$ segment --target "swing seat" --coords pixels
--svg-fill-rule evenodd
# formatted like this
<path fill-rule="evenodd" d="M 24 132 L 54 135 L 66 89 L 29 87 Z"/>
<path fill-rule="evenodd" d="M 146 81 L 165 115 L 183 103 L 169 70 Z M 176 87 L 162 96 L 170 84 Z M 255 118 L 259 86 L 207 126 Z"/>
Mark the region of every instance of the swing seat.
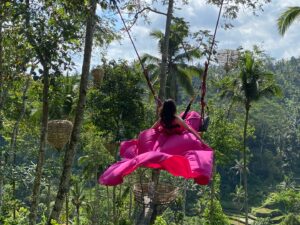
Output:
<path fill-rule="evenodd" d="M 201 132 L 206 132 L 208 129 L 209 124 L 210 120 L 209 116 L 205 116 L 203 120 L 203 122 L 199 127 L 198 131 Z"/>

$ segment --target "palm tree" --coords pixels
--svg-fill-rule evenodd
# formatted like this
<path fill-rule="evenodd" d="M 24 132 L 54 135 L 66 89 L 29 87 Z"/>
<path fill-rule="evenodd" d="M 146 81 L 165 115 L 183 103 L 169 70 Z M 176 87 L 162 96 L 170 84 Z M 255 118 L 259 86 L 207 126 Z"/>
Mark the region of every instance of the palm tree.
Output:
<path fill-rule="evenodd" d="M 236 163 L 233 167 L 230 168 L 236 171 L 236 175 L 239 175 L 239 185 L 242 186 L 242 182 L 243 166 L 243 162 L 238 160 L 235 160 L 235 164 Z"/>
<path fill-rule="evenodd" d="M 165 95 L 166 80 L 167 74 L 167 64 L 169 53 L 169 46 L 171 29 L 171 25 L 173 17 L 174 0 L 169 0 L 168 3 L 168 8 L 166 17 L 166 21 L 164 39 L 162 42 L 162 49 L 161 53 L 162 53 L 161 57 L 160 74 L 160 81 L 159 98 L 162 100 L 164 100 L 166 96 Z"/>
<path fill-rule="evenodd" d="M 289 27 L 290 27 L 297 18 L 300 18 L 300 7 L 298 6 L 294 6 L 296 7 L 290 7 L 282 13 L 278 19 L 277 24 L 279 32 L 283 37 L 284 35 Z"/>
<path fill-rule="evenodd" d="M 239 72 L 236 77 L 232 80 L 232 86 L 233 90 L 229 91 L 231 96 L 237 101 L 241 102 L 244 106 L 245 110 L 245 116 L 243 138 L 243 147 L 242 158 L 243 166 L 242 170 L 243 174 L 244 194 L 244 205 L 246 217 L 246 225 L 248 224 L 248 201 L 247 178 L 247 129 L 249 117 L 249 113 L 252 103 L 261 99 L 264 97 L 268 97 L 276 95 L 280 95 L 281 91 L 279 87 L 275 82 L 273 74 L 264 70 L 262 60 L 257 57 L 254 53 L 249 51 L 245 51 L 242 55 L 240 59 L 239 68 Z M 236 92 L 233 94 L 231 93 Z"/>
<path fill-rule="evenodd" d="M 254 54 L 248 51 L 247 50 L 241 60 L 240 69 L 240 76 L 242 96 L 245 109 L 245 120 L 244 124 L 243 145 L 243 167 L 244 183 L 245 197 L 244 195 L 245 203 L 246 221 L 246 225 L 248 225 L 248 201 L 247 178 L 247 159 L 246 150 L 247 142 L 246 144 L 247 136 L 247 128 L 249 116 L 249 112 L 253 101 L 257 101 L 264 97 L 280 94 L 280 88 L 275 83 L 273 74 L 264 70 L 262 62 L 260 60 L 256 60 Z"/>
<path fill-rule="evenodd" d="M 178 88 L 179 83 L 190 96 L 194 94 L 191 78 L 195 75 L 199 74 L 201 71 L 200 69 L 194 66 L 188 65 L 186 62 L 192 59 L 199 58 L 202 56 L 199 50 L 194 48 L 185 49 L 189 46 L 184 46 L 184 40 L 188 35 L 188 27 L 186 23 L 181 19 L 176 19 L 171 26 L 171 31 L 169 43 L 169 52 L 167 66 L 168 73 L 166 83 L 166 98 L 171 98 L 177 100 Z M 147 63 L 147 67 L 152 74 L 152 80 L 154 85 L 157 83 L 160 72 L 161 59 L 151 55 L 145 54 L 142 59 Z M 159 49 L 161 53 L 163 50 L 164 34 L 160 31 L 152 31 L 151 36 L 159 40 Z M 184 53 L 181 52 L 184 47 Z"/>

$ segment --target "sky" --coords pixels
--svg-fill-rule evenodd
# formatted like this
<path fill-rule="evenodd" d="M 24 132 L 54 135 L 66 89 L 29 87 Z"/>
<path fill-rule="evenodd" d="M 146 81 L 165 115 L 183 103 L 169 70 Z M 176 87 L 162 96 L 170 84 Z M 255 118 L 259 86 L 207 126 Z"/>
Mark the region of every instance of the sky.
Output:
<path fill-rule="evenodd" d="M 245 49 L 252 49 L 253 44 L 261 47 L 267 54 L 276 59 L 289 59 L 291 56 L 300 57 L 300 20 L 297 21 L 289 28 L 284 37 L 279 36 L 276 25 L 277 19 L 280 15 L 288 6 L 300 6 L 300 0 L 272 0 L 272 2 L 267 4 L 263 7 L 263 11 L 259 11 L 256 17 L 253 13 L 246 9 L 241 10 L 236 20 L 231 21 L 234 27 L 226 30 L 220 27 L 216 37 L 219 49 L 235 49 L 241 46 Z M 219 8 L 216 6 L 207 5 L 204 0 L 189 0 L 189 5 L 177 5 L 182 10 L 175 10 L 175 16 L 183 17 L 190 25 L 191 31 L 196 31 L 201 29 L 205 29 L 213 31 L 215 26 Z M 164 30 L 165 22 L 165 16 L 153 13 L 149 13 L 149 17 L 152 23 L 148 24 L 141 20 L 132 28 L 131 33 L 133 37 L 137 48 L 140 54 L 146 53 L 159 56 L 157 41 L 150 36 L 150 32 L 156 29 Z M 129 61 L 136 59 L 135 53 L 126 33 L 122 33 L 123 40 L 117 41 L 110 44 L 106 50 L 107 58 L 116 60 L 121 59 L 125 59 Z M 92 60 L 92 68 L 100 63 L 100 52 L 104 50 L 94 48 Z M 82 57 L 78 55 L 75 60 L 78 69 L 82 61 Z M 225 22 L 223 17 L 221 24 Z M 117 20 L 119 15 L 115 15 Z"/>

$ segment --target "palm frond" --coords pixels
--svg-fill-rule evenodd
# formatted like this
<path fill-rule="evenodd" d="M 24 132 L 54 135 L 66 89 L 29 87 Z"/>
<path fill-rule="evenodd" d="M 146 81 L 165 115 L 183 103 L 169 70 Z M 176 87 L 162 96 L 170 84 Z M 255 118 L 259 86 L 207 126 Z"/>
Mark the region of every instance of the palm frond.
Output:
<path fill-rule="evenodd" d="M 154 30 L 156 31 L 152 31 L 150 34 L 150 36 L 151 36 L 158 40 L 158 50 L 160 53 L 161 55 L 163 51 L 163 50 L 164 34 L 159 30 Z"/>
<path fill-rule="evenodd" d="M 184 52 L 175 56 L 174 61 L 176 62 L 185 60 L 198 59 L 202 56 L 202 54 L 199 49 L 195 48 L 196 49 L 192 49 Z"/>
<path fill-rule="evenodd" d="M 203 69 L 198 67 L 189 65 L 182 63 L 177 63 L 179 64 L 174 64 L 177 68 L 177 70 L 184 70 L 187 75 L 191 78 L 195 76 L 198 77 L 200 76 L 198 75 L 202 75 L 203 71 Z"/>
<path fill-rule="evenodd" d="M 151 64 L 147 64 L 147 70 L 152 73 L 160 67 L 156 64 L 150 63 Z"/>
<path fill-rule="evenodd" d="M 152 55 L 145 53 L 147 54 L 142 55 L 141 59 L 143 63 L 147 63 L 151 64 L 151 63 L 159 65 L 157 64 L 160 64 L 160 59 Z"/>
<path fill-rule="evenodd" d="M 262 88 L 261 89 L 259 92 L 259 97 L 270 97 L 275 96 L 279 97 L 282 96 L 282 92 L 281 88 L 277 85 L 273 84 L 271 84 L 267 86 Z"/>
<path fill-rule="evenodd" d="M 291 25 L 300 15 L 300 7 L 289 7 L 288 9 L 281 14 L 277 21 L 277 25 L 279 33 L 280 33 L 283 37 L 287 30 Z"/>
<path fill-rule="evenodd" d="M 177 68 L 176 69 L 174 72 L 176 71 L 176 77 L 178 81 L 185 91 L 191 96 L 195 95 L 194 94 L 194 89 L 193 87 L 191 78 L 188 70 Z"/>
<path fill-rule="evenodd" d="M 155 30 L 151 32 L 150 35 L 151 36 L 159 40 L 163 39 L 164 37 L 163 31 L 162 33 L 160 30 Z"/>

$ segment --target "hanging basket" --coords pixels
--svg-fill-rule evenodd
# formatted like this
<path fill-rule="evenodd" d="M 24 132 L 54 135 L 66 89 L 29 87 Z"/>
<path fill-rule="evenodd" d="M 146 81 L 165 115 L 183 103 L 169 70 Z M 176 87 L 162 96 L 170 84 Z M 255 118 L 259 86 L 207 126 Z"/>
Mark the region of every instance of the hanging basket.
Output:
<path fill-rule="evenodd" d="M 154 196 L 154 201 L 156 205 L 164 205 L 169 204 L 175 200 L 178 194 L 179 190 L 179 188 L 169 184 L 165 183 L 162 183 L 158 184 L 157 189 Z M 152 183 L 146 183 L 138 184 L 138 183 L 134 185 L 134 191 L 135 201 L 140 204 L 146 205 L 150 203 L 151 196 L 153 196 L 153 188 L 151 184 Z"/>
<path fill-rule="evenodd" d="M 68 141 L 69 141 L 73 126 L 72 122 L 71 122 L 67 120 L 52 120 L 48 122 L 48 135 L 47 139 L 50 145 L 59 150 L 61 150 L 65 145 Z"/>
<path fill-rule="evenodd" d="M 104 70 L 101 68 L 96 68 L 92 70 L 93 80 L 94 78 L 94 84 L 96 85 L 100 85 L 102 82 L 104 75 Z"/>

